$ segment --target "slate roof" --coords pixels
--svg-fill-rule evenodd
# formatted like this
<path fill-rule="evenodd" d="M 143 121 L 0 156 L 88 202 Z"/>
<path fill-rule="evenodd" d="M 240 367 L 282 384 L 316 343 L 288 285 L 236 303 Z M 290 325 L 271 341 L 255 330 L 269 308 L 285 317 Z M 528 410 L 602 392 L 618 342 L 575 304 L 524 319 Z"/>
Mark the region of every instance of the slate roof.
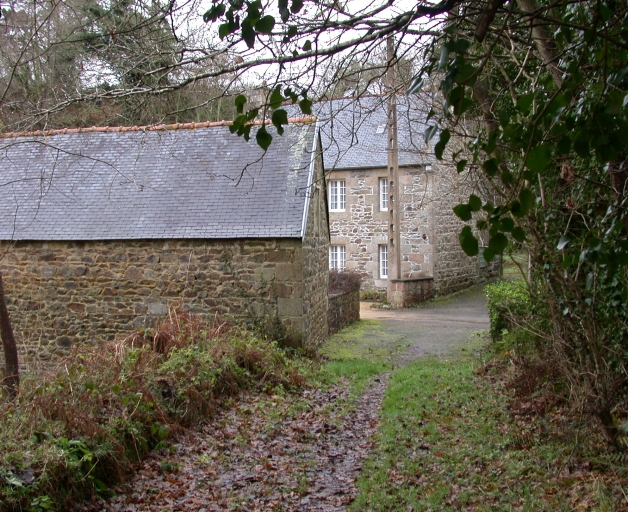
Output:
<path fill-rule="evenodd" d="M 314 113 L 318 118 L 320 127 L 325 169 L 354 169 L 380 167 L 387 167 L 387 111 L 386 96 L 367 96 L 363 97 L 335 99 L 314 104 Z M 411 96 L 397 96 L 397 109 L 399 156 L 399 165 L 406 166 L 426 164 L 433 161 L 433 151 L 424 143 L 424 133 L 428 126 L 426 119 L 431 107 L 431 103 L 428 96 L 424 94 Z M 290 115 L 298 115 L 297 111 L 289 110 Z"/>
<path fill-rule="evenodd" d="M 275 136 L 266 155 L 254 142 L 255 127 L 250 142 L 230 133 L 227 125 L 176 125 L 174 130 L 169 127 L 73 130 L 69 133 L 55 132 L 0 139 L 0 240 L 61 240 L 247 238 L 301 237 L 308 196 L 307 189 L 317 128 L 311 120 L 287 125 L 283 136 Z M 276 135 L 271 126 L 269 132 Z"/>

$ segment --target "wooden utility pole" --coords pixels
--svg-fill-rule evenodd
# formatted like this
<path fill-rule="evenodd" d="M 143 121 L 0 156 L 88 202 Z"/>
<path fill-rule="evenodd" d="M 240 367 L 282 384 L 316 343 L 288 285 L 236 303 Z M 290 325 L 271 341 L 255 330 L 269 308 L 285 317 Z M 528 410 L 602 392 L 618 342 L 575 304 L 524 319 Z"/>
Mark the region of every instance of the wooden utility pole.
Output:
<path fill-rule="evenodd" d="M 387 117 L 388 139 L 387 150 L 388 172 L 388 191 L 389 195 L 388 202 L 389 219 L 388 232 L 388 296 L 390 302 L 392 290 L 390 280 L 401 280 L 401 250 L 399 204 L 399 179 L 397 124 L 396 79 L 395 73 L 396 63 L 394 52 L 394 40 L 392 34 L 387 41 L 387 60 L 388 64 L 387 75 L 388 100 Z"/>

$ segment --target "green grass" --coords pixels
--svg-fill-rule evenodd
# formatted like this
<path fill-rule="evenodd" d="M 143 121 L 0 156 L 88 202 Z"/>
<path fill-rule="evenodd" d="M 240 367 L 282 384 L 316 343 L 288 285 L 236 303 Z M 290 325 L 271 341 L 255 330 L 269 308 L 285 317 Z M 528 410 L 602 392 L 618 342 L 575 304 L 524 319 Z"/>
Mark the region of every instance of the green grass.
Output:
<path fill-rule="evenodd" d="M 361 320 L 345 328 L 340 333 L 333 334 L 321 349 L 320 354 L 333 360 L 362 360 L 393 365 L 399 354 L 407 350 L 410 344 L 404 336 L 386 331 L 381 320 Z"/>
<path fill-rule="evenodd" d="M 321 349 L 319 354 L 329 361 L 322 365 L 320 370 L 315 376 L 315 381 L 320 385 L 326 386 L 336 384 L 342 381 L 351 387 L 352 394 L 354 398 L 362 393 L 369 382 L 377 375 L 393 369 L 395 361 L 400 352 L 407 350 L 409 343 L 404 337 L 385 331 L 381 321 L 372 320 L 361 320 L 344 328 L 344 329 L 330 337 Z"/>
<path fill-rule="evenodd" d="M 347 359 L 343 360 L 331 361 L 323 366 L 316 377 L 318 384 L 323 386 L 327 385 L 336 384 L 341 381 L 345 381 L 351 387 L 353 395 L 360 395 L 364 390 L 367 384 L 376 376 L 390 369 L 387 364 L 380 362 L 375 362 L 363 360 Z"/>
<path fill-rule="evenodd" d="M 417 361 L 393 373 L 383 402 L 380 427 L 374 441 L 374 449 L 365 464 L 358 483 L 359 495 L 349 509 L 353 511 L 464 510 L 574 510 L 573 495 L 590 500 L 596 511 L 614 510 L 611 492 L 605 488 L 603 480 L 558 477 L 560 467 L 567 461 L 573 447 L 548 438 L 543 440 L 514 424 L 507 413 L 506 396 L 492 389 L 487 379 L 474 375 L 474 362 L 469 359 L 452 361 L 428 359 Z"/>
<path fill-rule="evenodd" d="M 346 386 L 350 389 L 350 395 L 339 406 L 347 411 L 355 407 L 355 402 L 375 376 L 392 370 L 394 359 L 399 351 L 407 349 L 407 342 L 398 336 L 392 336 L 385 332 L 380 321 L 374 320 L 360 320 L 330 337 L 320 351 L 321 356 L 327 360 L 313 376 L 313 384 L 324 388 L 340 384 Z"/>
<path fill-rule="evenodd" d="M 516 280 L 520 279 L 527 280 L 528 274 L 528 255 L 525 251 L 520 251 L 509 254 L 504 254 L 503 259 L 503 278 L 509 280 Z"/>
<path fill-rule="evenodd" d="M 584 509 L 611 511 L 622 494 L 623 477 L 601 468 L 607 463 L 595 459 L 602 448 L 599 437 L 589 431 L 577 440 L 573 420 L 558 409 L 547 416 L 515 417 L 511 415 L 512 397 L 503 388 L 508 366 L 493 362 L 490 366 L 496 373 L 474 372 L 485 365 L 478 357 L 486 343 L 486 336 L 472 335 L 463 350 L 456 351 L 443 358 L 418 360 L 403 368 L 396 368 L 397 357 L 408 348 L 408 340 L 401 335 L 387 332 L 382 321 L 362 320 L 333 336 L 321 351 L 330 361 L 322 366 L 317 378 L 322 383 L 346 382 L 352 389 L 352 397 L 342 406 L 349 409 L 373 376 L 384 371 L 392 372 L 382 407 L 381 421 L 370 457 L 365 462 L 358 482 L 359 494 L 348 510 L 355 511 L 493 510 L 552 511 Z M 527 255 L 516 255 L 523 268 L 527 270 Z M 451 298 L 437 299 L 446 304 Z M 483 293 L 479 289 L 467 293 Z"/>

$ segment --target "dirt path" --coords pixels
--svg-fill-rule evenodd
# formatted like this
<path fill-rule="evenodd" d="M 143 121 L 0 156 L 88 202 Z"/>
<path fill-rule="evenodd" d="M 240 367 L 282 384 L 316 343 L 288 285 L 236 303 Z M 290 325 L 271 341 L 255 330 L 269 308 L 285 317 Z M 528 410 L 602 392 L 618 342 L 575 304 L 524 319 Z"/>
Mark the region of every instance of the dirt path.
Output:
<path fill-rule="evenodd" d="M 153 455 L 139 467 L 135 478 L 117 490 L 118 496 L 108 501 L 92 504 L 82 510 L 119 512 L 162 511 L 290 511 L 333 512 L 345 510 L 357 493 L 355 482 L 363 460 L 369 453 L 371 438 L 377 427 L 379 411 L 387 383 L 387 374 L 372 383 L 351 408 L 347 386 L 336 386 L 326 391 L 317 389 L 305 390 L 298 394 L 246 396 L 231 408 L 220 414 L 200 432 L 183 437 L 170 449 Z M 473 332 L 489 328 L 482 289 L 476 289 L 414 309 L 396 311 L 371 308 L 372 304 L 363 303 L 361 313 L 365 329 L 348 329 L 342 339 L 345 344 L 383 345 L 390 355 L 388 359 L 396 365 L 403 365 L 419 357 L 452 355 L 471 348 Z"/>

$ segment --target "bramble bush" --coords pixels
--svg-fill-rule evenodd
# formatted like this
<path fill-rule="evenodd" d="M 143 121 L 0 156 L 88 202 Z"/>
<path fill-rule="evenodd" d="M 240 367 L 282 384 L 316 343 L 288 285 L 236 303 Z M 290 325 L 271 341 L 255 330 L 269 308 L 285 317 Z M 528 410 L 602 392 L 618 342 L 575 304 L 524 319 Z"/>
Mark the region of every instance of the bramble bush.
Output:
<path fill-rule="evenodd" d="M 18 401 L 4 403 L 0 413 L 0 428 L 3 433 L 0 449 L 0 501 L 2 510 L 62 510 L 74 501 L 107 494 L 111 485 L 121 480 L 134 462 L 140 460 L 151 450 L 168 447 L 168 440 L 184 428 L 191 427 L 210 417 L 226 398 L 246 389 L 272 390 L 276 386 L 289 387 L 304 384 L 304 363 L 288 358 L 275 342 L 227 325 L 218 319 L 208 322 L 195 315 L 171 311 L 167 320 L 157 327 L 136 333 L 122 342 L 79 347 L 52 372 L 43 376 L 28 376 L 23 383 Z"/>
<path fill-rule="evenodd" d="M 503 280 L 486 286 L 487 306 L 489 312 L 490 328 L 489 333 L 495 349 L 499 352 L 507 352 L 513 355 L 521 356 L 541 353 L 543 349 L 541 342 L 543 335 L 547 333 L 549 320 L 547 311 L 544 305 L 523 280 Z"/>
<path fill-rule="evenodd" d="M 331 269 L 329 275 L 329 294 L 341 294 L 360 289 L 362 276 L 358 272 L 345 269 L 340 270 L 338 269 Z"/>
<path fill-rule="evenodd" d="M 493 342 L 497 342 L 502 339 L 505 331 L 518 326 L 529 317 L 531 310 L 531 303 L 529 293 L 524 282 L 520 281 L 501 281 L 486 286 L 485 291 L 487 298 L 487 307 L 489 311 L 490 327 L 490 335 Z"/>

